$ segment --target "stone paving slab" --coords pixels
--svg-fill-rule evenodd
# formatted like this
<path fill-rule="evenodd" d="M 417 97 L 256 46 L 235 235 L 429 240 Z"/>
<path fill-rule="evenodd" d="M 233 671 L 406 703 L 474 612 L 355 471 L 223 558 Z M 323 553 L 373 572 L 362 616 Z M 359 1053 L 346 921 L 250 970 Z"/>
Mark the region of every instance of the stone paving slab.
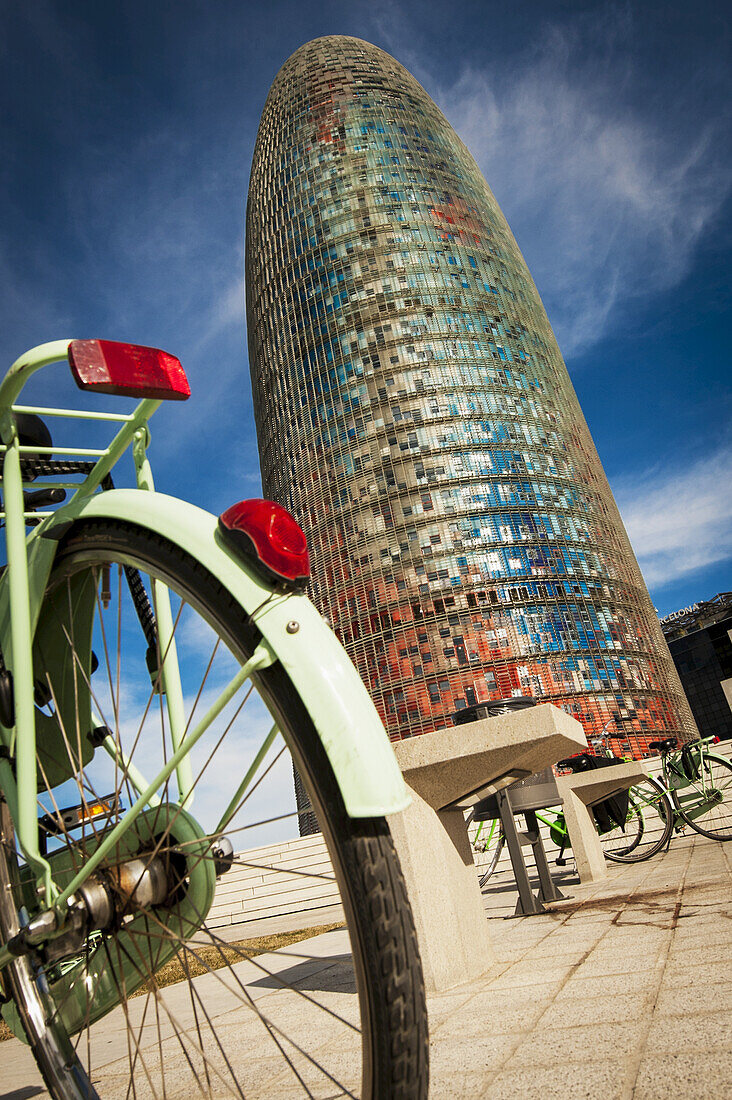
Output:
<path fill-rule="evenodd" d="M 477 1100 L 530 1097 L 594 1100 L 653 1100 L 674 1096 L 700 1100 L 732 1095 L 732 1029 L 729 1024 L 732 1001 L 732 846 L 693 836 L 671 844 L 669 851 L 644 864 L 612 867 L 607 881 L 580 887 L 565 874 L 562 889 L 571 888 L 574 900 L 553 905 L 547 914 L 503 921 L 512 910 L 511 897 L 499 886 L 494 896 L 486 891 L 486 908 L 500 966 L 444 1018 L 434 1012 L 440 998 L 432 998 L 432 1095 L 440 1100 L 469 1096 Z M 513 1028 L 513 1046 L 495 1047 L 493 1021 L 483 1034 L 478 1023 L 492 997 L 500 1015 L 513 1017 L 518 1005 L 524 1021 Z M 466 1076 L 456 1083 L 461 1051 L 466 1055 Z M 490 1056 L 476 1076 L 484 1047 Z M 526 1011 L 527 996 L 536 995 L 535 1007 Z M 511 1052 L 500 1062 L 500 1049 Z"/>
<path fill-rule="evenodd" d="M 483 896 L 498 960 L 492 972 L 480 980 L 429 997 L 433 1100 L 555 1100 L 668 1100 L 709 1100 L 732 1095 L 732 964 L 732 845 L 695 837 L 672 842 L 668 852 L 644 864 L 612 867 L 607 881 L 582 886 L 563 876 L 574 896 L 542 915 L 504 921 L 516 898 L 500 882 Z M 47 1095 L 25 1048 L 14 1039 L 0 1044 L 0 1100 L 26 1100 Z M 335 932 L 296 945 L 272 956 L 273 968 L 291 966 L 302 955 L 319 955 L 310 966 L 321 966 L 344 952 L 344 934 Z M 279 1098 L 289 1095 L 285 1082 L 272 1083 L 246 1095 Z M 111 1048 L 115 1047 L 114 1021 L 110 1016 L 99 1025 Z M 348 988 L 336 987 L 341 998 L 354 997 Z M 119 1096 L 125 1095 L 122 1067 Z M 266 1080 L 264 1068 L 255 1080 Z"/>

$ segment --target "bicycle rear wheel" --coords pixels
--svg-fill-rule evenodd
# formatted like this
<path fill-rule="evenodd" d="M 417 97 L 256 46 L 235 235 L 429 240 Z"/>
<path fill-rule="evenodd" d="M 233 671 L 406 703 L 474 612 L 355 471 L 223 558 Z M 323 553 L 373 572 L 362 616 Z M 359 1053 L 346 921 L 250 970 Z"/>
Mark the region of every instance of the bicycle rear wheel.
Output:
<path fill-rule="evenodd" d="M 478 873 L 479 881 L 479 887 L 482 889 L 497 867 L 505 842 L 505 835 L 498 819 L 474 823 L 472 810 L 466 819 L 474 859 Z"/>
<path fill-rule="evenodd" d="M 495 871 L 499 862 L 505 846 L 505 836 L 502 825 L 498 821 L 497 826 L 491 835 L 491 841 L 483 853 L 484 859 L 488 862 L 481 861 L 479 864 L 479 887 L 482 889 Z"/>
<path fill-rule="evenodd" d="M 348 818 L 336 780 L 308 712 L 278 661 L 245 680 L 190 753 L 194 796 L 181 807 L 174 772 L 94 875 L 92 893 L 113 911 L 73 941 L 19 960 L 4 971 L 15 1003 L 2 1011 L 13 1030 L 24 1029 L 47 1085 L 57 1099 L 103 1096 L 297 1096 L 426 1097 L 427 1088 L 427 1031 L 424 992 L 411 912 L 386 821 Z M 96 521 L 77 525 L 61 545 L 43 606 L 33 659 L 37 691 L 39 797 L 42 831 L 56 880 L 64 884 L 83 867 L 110 829 L 127 814 L 145 780 L 156 776 L 172 753 L 169 698 L 161 693 L 160 669 L 173 658 L 173 646 L 147 645 L 168 588 L 186 734 L 193 730 L 259 643 L 259 633 L 229 593 L 190 556 L 161 537 L 124 522 Z M 0 847 L 0 930 L 7 939 L 42 906 L 16 845 L 6 807 Z M 252 935 L 268 932 L 249 893 L 236 876 L 251 871 L 268 883 L 262 895 L 286 891 L 273 911 L 304 910 L 275 923 L 296 933 L 324 922 L 314 905 L 331 914 L 326 934 L 313 930 L 289 952 L 277 952 L 275 938 L 256 945 Z M 292 776 L 295 764 L 328 847 L 318 837 L 299 840 Z M 148 616 L 146 640 L 125 569 L 137 569 L 155 617 Z M 236 934 L 223 923 L 233 916 L 244 924 Z M 227 854 L 221 835 L 230 837 L 239 855 Z M 137 886 L 124 885 L 134 865 Z"/>
<path fill-rule="evenodd" d="M 650 777 L 633 786 L 629 792 L 628 813 L 624 830 L 616 826 L 613 830 L 603 833 L 600 837 L 603 853 L 608 860 L 625 863 L 642 861 L 650 858 L 662 849 L 668 841 L 673 827 L 673 810 L 662 785 Z"/>
<path fill-rule="evenodd" d="M 680 815 L 689 826 L 702 835 L 721 841 L 732 840 L 732 764 L 721 756 L 704 753 L 699 762 L 698 773 L 695 778 L 684 780 L 683 786 L 675 788 L 672 781 L 671 792 L 674 803 Z"/>

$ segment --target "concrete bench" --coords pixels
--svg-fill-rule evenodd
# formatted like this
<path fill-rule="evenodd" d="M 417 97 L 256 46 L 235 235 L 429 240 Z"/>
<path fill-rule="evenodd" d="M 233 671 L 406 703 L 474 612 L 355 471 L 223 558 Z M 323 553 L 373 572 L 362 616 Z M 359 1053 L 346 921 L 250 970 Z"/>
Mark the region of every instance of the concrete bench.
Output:
<path fill-rule="evenodd" d="M 556 782 L 558 796 L 561 801 L 573 854 L 581 882 L 593 882 L 606 877 L 608 872 L 600 837 L 597 831 L 591 811 L 592 807 L 605 799 L 622 792 L 648 777 L 649 772 L 641 762 L 632 761 L 607 767 L 557 777 Z"/>
<path fill-rule="evenodd" d="M 581 723 L 549 703 L 529 709 L 449 728 L 395 743 L 393 748 L 413 798 L 409 809 L 388 819 L 404 872 L 414 913 L 427 988 L 432 991 L 445 989 L 483 974 L 493 963 L 487 923 L 463 811 L 482 798 L 587 747 Z"/>

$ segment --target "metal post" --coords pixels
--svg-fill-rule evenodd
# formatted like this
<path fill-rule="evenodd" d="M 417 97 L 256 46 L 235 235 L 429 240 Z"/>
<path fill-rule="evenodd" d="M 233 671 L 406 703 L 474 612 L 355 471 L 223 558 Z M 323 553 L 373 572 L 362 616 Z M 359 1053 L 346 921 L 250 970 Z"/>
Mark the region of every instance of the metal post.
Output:
<path fill-rule="evenodd" d="M 554 883 L 549 868 L 539 830 L 539 826 L 535 811 L 527 810 L 524 814 L 537 870 L 539 879 L 539 897 L 545 902 L 560 900 L 565 900 L 565 896 L 559 890 Z"/>
<path fill-rule="evenodd" d="M 505 834 L 519 895 L 514 916 L 535 914 L 545 912 L 544 907 L 538 897 L 534 896 L 532 889 L 521 847 L 521 842 L 516 825 L 514 816 L 507 793 L 503 790 L 498 790 L 495 795 L 501 820 Z"/>

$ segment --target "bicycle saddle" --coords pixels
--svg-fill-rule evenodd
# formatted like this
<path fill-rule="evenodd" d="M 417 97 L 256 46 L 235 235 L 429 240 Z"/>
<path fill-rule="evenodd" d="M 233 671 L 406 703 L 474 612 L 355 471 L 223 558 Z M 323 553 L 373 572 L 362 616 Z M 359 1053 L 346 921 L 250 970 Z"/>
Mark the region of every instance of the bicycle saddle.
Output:
<path fill-rule="evenodd" d="M 24 413 L 16 413 L 15 417 L 19 441 L 21 446 L 40 447 L 48 448 L 52 447 L 52 438 L 48 427 L 40 417 L 34 414 Z M 24 453 L 21 457 L 24 481 L 33 481 L 37 477 L 32 465 L 35 459 L 42 457 Z M 42 456 L 44 460 L 49 460 L 53 457 L 49 454 Z M 32 506 L 39 507 L 43 503 L 39 500 Z"/>
<path fill-rule="evenodd" d="M 563 768 L 568 768 L 574 773 L 591 768 L 592 764 L 587 753 L 582 753 L 573 757 L 565 758 L 561 760 L 557 761 L 557 766 Z"/>
<path fill-rule="evenodd" d="M 17 413 L 15 417 L 20 443 L 25 446 L 51 447 L 53 443 L 49 429 L 38 415 L 26 413 Z"/>
<path fill-rule="evenodd" d="M 663 753 L 672 751 L 677 748 L 678 743 L 676 738 L 668 738 L 663 740 L 650 742 L 648 746 L 649 750 L 657 750 Z"/>
<path fill-rule="evenodd" d="M 623 762 L 620 758 L 613 756 L 598 756 L 587 753 L 582 753 L 572 757 L 566 758 L 557 762 L 557 766 L 564 768 L 568 768 L 574 773 L 606 767 L 612 766 Z"/>

